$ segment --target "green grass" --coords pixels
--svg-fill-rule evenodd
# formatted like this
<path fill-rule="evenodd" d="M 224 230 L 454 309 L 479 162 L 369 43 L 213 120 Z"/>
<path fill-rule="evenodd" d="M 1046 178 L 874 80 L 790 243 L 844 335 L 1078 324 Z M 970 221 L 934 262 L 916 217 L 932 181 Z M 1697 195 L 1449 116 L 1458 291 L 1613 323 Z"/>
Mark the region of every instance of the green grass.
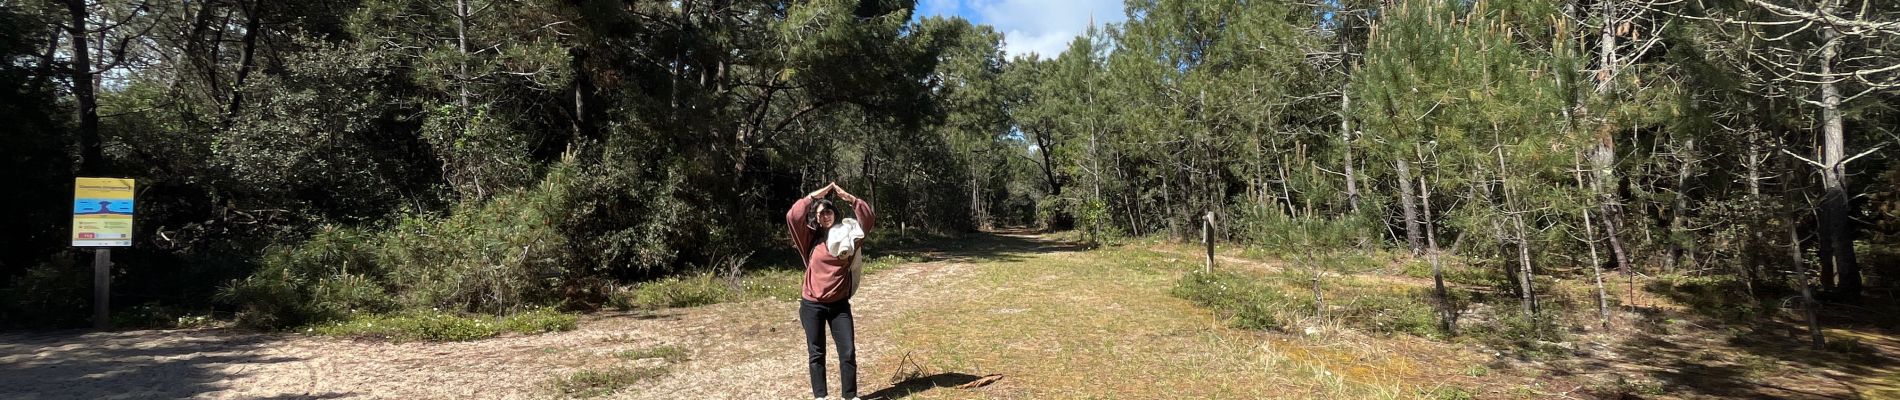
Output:
<path fill-rule="evenodd" d="M 1294 301 L 1287 298 L 1278 291 L 1260 284 L 1256 280 L 1229 272 L 1217 271 L 1212 273 L 1192 272 L 1183 275 L 1170 294 L 1213 310 L 1231 325 L 1242 329 L 1271 330 L 1283 330 L 1286 326 L 1284 313 Z"/>
<path fill-rule="evenodd" d="M 1034 369 L 1007 369 L 1008 381 L 1025 398 L 1413 398 L 1427 395 L 1460 368 L 1438 368 L 1433 363 L 1456 358 L 1450 347 L 1409 338 L 1377 339 L 1381 346 L 1344 346 L 1333 343 L 1334 336 L 1262 333 L 1259 329 L 1231 329 L 1231 325 L 1263 328 L 1293 324 L 1310 315 L 1309 290 L 1291 291 L 1238 266 L 1202 274 L 1200 261 L 1144 244 L 1069 253 L 1030 254 L 1020 258 L 979 264 L 956 286 L 982 289 L 949 291 L 927 305 L 892 319 L 889 336 L 927 371 L 953 371 L 982 376 L 1000 365 L 1042 365 Z M 1139 377 L 1104 380 L 1099 377 Z"/>
<path fill-rule="evenodd" d="M 665 367 L 610 367 L 580 370 L 555 380 L 553 384 L 553 390 L 564 397 L 594 397 L 609 394 L 640 382 L 662 376 L 670 371 Z"/>
<path fill-rule="evenodd" d="M 1171 292 L 1175 296 L 1213 310 L 1236 328 L 1263 330 L 1284 330 L 1288 322 L 1315 314 L 1315 300 L 1311 295 L 1311 274 L 1303 271 L 1284 271 L 1256 276 L 1224 271 L 1211 273 L 1191 272 L 1183 275 Z M 1429 291 L 1417 288 L 1395 287 L 1352 277 L 1333 277 L 1322 278 L 1320 284 L 1326 307 L 1324 316 L 1333 321 L 1370 332 L 1407 334 L 1428 337 L 1442 337 Z"/>
<path fill-rule="evenodd" d="M 688 354 L 686 350 L 678 346 L 666 345 L 627 350 L 616 353 L 617 357 L 628 360 L 636 360 L 656 358 L 664 360 L 669 363 L 682 361 L 688 358 Z"/>
<path fill-rule="evenodd" d="M 1444 400 L 1470 400 L 1476 398 L 1475 394 L 1463 388 L 1454 386 L 1445 386 L 1429 392 L 1428 398 Z"/>
<path fill-rule="evenodd" d="M 550 310 L 541 309 L 499 318 L 482 316 L 469 316 L 439 312 L 384 314 L 360 314 L 336 322 L 310 327 L 305 331 L 319 335 L 379 339 L 399 342 L 420 341 L 442 342 L 475 340 L 493 337 L 505 332 L 532 334 L 573 330 L 576 326 L 577 317 Z"/>

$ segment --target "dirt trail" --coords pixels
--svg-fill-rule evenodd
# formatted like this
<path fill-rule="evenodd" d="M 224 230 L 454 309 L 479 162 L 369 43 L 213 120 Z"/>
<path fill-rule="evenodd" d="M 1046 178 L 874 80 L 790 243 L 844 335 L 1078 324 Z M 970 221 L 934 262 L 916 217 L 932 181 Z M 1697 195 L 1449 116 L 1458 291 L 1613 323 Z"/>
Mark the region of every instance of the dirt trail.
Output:
<path fill-rule="evenodd" d="M 1863 337 L 1859 343 L 1881 357 L 1785 354 L 1780 348 L 1672 336 L 1584 337 L 1592 354 L 1561 362 L 1514 362 L 1470 345 L 1405 336 L 1369 335 L 1327 324 L 1289 328 L 1289 334 L 1232 329 L 1212 312 L 1169 294 L 1180 274 L 1201 268 L 1183 249 L 1122 246 L 1091 252 L 1026 233 L 998 233 L 940 242 L 934 247 L 890 251 L 918 260 L 871 274 L 854 300 L 859 346 L 861 394 L 867 399 L 1062 398 L 1390 398 L 1475 396 L 1479 398 L 1586 398 L 1611 373 L 1643 378 L 1630 384 L 1639 392 L 1663 398 L 1884 398 L 1900 392 L 1891 376 L 1900 344 L 1886 334 Z M 796 300 L 779 299 L 666 310 L 658 313 L 599 313 L 584 317 L 576 331 L 455 343 L 398 343 L 226 330 L 198 330 L 0 334 L 0 399 L 111 398 L 554 398 L 551 382 L 581 370 L 664 364 L 669 372 L 610 393 L 604 398 L 794 399 L 809 397 Z M 664 346 L 685 349 L 684 360 L 626 360 L 618 353 Z M 1260 273 L 1275 271 L 1285 264 L 1223 255 L 1222 263 Z M 994 373 L 1007 375 L 997 383 L 975 390 L 936 389 Z M 1369 275 L 1402 286 L 1424 287 L 1424 279 Z M 837 396 L 834 357 L 827 376 Z M 892 374 L 917 372 L 894 386 Z M 1698 327 L 1668 330 L 1684 333 L 1711 332 Z"/>
<path fill-rule="evenodd" d="M 670 367 L 672 373 L 613 394 L 614 398 L 689 395 L 699 398 L 799 398 L 809 396 L 802 340 L 794 300 L 760 300 L 663 311 L 657 314 L 605 313 L 585 317 L 575 331 L 454 343 L 394 343 L 216 329 L 193 330 L 0 334 L 0 399 L 122 398 L 553 398 L 548 381 L 580 369 L 630 364 L 614 355 L 621 351 L 667 345 L 688 349 L 688 359 Z M 894 267 L 869 277 L 853 302 L 859 338 L 861 392 L 868 394 L 889 387 L 886 379 L 899 356 L 886 346 L 889 317 L 935 300 L 967 278 L 972 263 L 1066 249 L 1027 235 L 1006 233 L 955 243 L 955 247 L 914 251 L 923 261 Z M 837 396 L 835 357 L 830 364 L 833 395 Z"/>

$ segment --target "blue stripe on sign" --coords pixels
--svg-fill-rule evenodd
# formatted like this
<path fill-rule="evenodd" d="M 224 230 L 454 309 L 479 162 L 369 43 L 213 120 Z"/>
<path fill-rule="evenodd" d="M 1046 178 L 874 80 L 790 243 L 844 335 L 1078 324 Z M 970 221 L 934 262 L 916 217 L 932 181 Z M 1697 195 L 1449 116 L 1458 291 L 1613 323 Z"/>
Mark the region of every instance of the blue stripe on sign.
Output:
<path fill-rule="evenodd" d="M 125 199 L 76 199 L 74 203 L 74 214 L 124 214 L 129 215 L 134 213 L 134 201 Z"/>

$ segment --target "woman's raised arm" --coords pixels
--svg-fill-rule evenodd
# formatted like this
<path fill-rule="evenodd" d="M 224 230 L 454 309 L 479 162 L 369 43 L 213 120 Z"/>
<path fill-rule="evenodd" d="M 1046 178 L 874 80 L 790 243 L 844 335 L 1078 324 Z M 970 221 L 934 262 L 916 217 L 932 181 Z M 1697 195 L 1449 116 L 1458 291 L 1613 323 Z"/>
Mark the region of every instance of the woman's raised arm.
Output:
<path fill-rule="evenodd" d="M 872 230 L 875 223 L 876 217 L 874 209 L 868 202 L 865 202 L 841 188 L 836 187 L 835 182 L 831 188 L 835 188 L 841 200 L 851 203 L 853 208 L 854 215 L 863 231 L 868 232 Z"/>

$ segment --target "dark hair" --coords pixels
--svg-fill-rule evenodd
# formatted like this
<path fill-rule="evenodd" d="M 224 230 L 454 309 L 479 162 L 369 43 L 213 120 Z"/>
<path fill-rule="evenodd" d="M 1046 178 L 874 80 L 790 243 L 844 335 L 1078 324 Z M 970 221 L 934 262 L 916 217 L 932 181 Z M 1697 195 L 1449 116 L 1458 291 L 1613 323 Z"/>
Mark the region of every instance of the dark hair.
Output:
<path fill-rule="evenodd" d="M 820 209 L 832 210 L 834 216 L 838 215 L 835 205 L 831 200 L 823 198 L 819 198 L 809 204 L 806 216 L 806 221 L 808 228 L 816 230 L 818 227 L 817 220 Z"/>

